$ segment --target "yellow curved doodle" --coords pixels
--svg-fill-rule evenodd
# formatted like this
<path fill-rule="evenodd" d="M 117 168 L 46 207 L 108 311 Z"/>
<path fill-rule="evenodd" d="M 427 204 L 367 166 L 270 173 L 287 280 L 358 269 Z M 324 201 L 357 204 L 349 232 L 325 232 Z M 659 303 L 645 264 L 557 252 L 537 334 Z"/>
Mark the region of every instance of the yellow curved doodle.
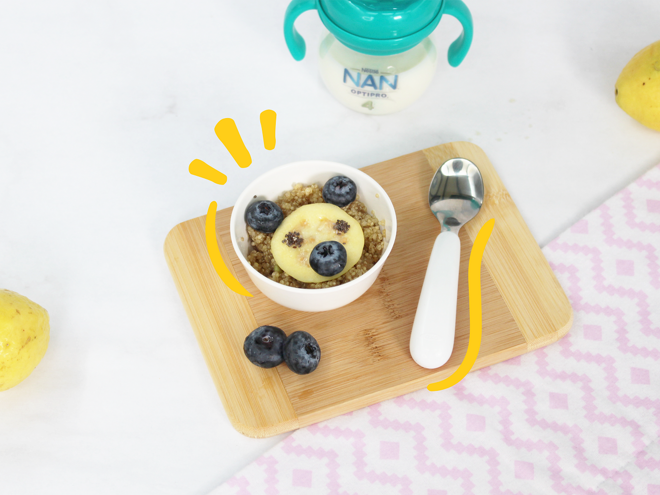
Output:
<path fill-rule="evenodd" d="M 482 332 L 481 279 L 480 281 L 481 266 L 484 250 L 494 227 L 495 219 L 490 219 L 481 228 L 473 244 L 470 257 L 468 271 L 470 330 L 468 349 L 462 362 L 452 375 L 445 379 L 428 385 L 427 390 L 432 391 L 437 391 L 449 388 L 460 382 L 470 371 L 476 361 L 480 349 Z"/>
<path fill-rule="evenodd" d="M 243 296 L 253 297 L 240 283 L 231 273 L 227 267 L 221 255 L 217 242 L 215 224 L 217 204 L 214 200 L 209 206 L 206 218 L 205 229 L 206 244 L 209 255 L 213 265 L 217 273 L 226 286 L 236 293 Z"/>

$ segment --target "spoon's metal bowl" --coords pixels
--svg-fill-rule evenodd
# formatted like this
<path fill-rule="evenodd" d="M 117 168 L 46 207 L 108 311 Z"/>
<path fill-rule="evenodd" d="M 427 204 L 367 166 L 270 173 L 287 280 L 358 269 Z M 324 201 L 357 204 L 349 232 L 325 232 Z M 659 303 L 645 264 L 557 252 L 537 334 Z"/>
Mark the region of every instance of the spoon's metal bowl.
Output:
<path fill-rule="evenodd" d="M 481 174 L 477 166 L 469 160 L 462 158 L 455 158 L 447 161 L 437 170 L 432 180 L 429 191 L 429 203 L 431 210 L 442 226 L 442 231 L 448 230 L 457 233 L 460 228 L 477 214 L 483 203 L 484 195 L 484 187 Z"/>

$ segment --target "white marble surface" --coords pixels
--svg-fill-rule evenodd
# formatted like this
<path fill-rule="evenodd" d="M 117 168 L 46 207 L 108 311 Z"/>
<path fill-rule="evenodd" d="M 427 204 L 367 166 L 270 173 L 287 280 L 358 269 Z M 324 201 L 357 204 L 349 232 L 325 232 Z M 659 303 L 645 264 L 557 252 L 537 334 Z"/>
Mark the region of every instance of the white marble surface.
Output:
<path fill-rule="evenodd" d="M 281 30 L 286 1 L 84 1 L 4 0 L 0 26 L 0 285 L 28 296 L 50 311 L 52 330 L 49 351 L 34 373 L 20 385 L 0 394 L 0 492 L 10 494 L 205 494 L 281 439 L 253 440 L 235 433 L 226 417 L 165 264 L 162 248 L 166 234 L 175 224 L 204 213 L 213 199 L 221 208 L 232 205 L 242 188 L 262 172 L 285 162 L 311 158 L 335 160 L 359 167 L 444 142 L 469 139 L 482 147 L 492 160 L 539 243 L 544 244 L 660 160 L 660 135 L 631 120 L 614 103 L 614 82 L 625 63 L 640 49 L 656 40 L 660 4 L 656 0 L 591 2 L 556 0 L 551 2 L 467 1 L 474 17 L 476 33 L 472 49 L 461 68 L 451 69 L 446 62 L 446 45 L 458 34 L 458 22 L 448 18 L 441 23 L 436 39 L 442 53 L 435 81 L 424 98 L 399 114 L 375 118 L 345 110 L 328 95 L 318 77 L 315 52 L 298 64 L 288 55 Z M 239 169 L 214 134 L 213 126 L 223 117 L 234 117 L 255 161 L 249 169 Z M 278 147 L 269 153 L 262 148 L 258 114 L 268 107 L 278 111 Z M 188 175 L 187 166 L 196 157 L 226 172 L 229 182 L 222 187 Z M 317 44 L 322 26 L 315 13 L 302 16 L 298 26 L 312 47 Z"/>

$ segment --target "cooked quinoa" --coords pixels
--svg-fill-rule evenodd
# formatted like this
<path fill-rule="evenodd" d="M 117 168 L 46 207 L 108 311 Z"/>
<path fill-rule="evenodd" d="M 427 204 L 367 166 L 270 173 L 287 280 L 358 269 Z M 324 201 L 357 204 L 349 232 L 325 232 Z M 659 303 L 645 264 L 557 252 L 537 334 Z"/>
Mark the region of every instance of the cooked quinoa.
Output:
<path fill-rule="evenodd" d="M 358 199 L 341 209 L 360 223 L 364 236 L 364 248 L 360 259 L 353 267 L 340 277 L 329 281 L 318 283 L 303 283 L 286 274 L 276 263 L 271 252 L 271 244 L 272 234 L 263 233 L 255 230 L 248 225 L 247 230 L 251 245 L 253 249 L 247 256 L 248 262 L 258 271 L 265 276 L 284 285 L 299 288 L 327 288 L 343 284 L 357 278 L 365 273 L 376 264 L 381 257 L 385 247 L 384 237 L 377 218 L 368 212 L 366 206 Z M 295 184 L 292 190 L 285 192 L 275 201 L 281 208 L 285 218 L 295 210 L 302 206 L 315 203 L 323 203 L 322 190 L 318 185 L 314 184 L 309 185 Z"/>

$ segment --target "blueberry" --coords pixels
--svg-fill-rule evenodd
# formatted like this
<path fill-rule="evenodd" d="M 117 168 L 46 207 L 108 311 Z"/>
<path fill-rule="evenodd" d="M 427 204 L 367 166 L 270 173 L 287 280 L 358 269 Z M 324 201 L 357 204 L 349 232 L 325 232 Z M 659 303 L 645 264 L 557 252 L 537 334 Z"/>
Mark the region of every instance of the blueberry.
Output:
<path fill-rule="evenodd" d="M 290 369 L 295 373 L 302 375 L 310 373 L 316 369 L 319 363 L 321 356 L 321 350 L 315 338 L 307 332 L 301 331 L 295 331 L 285 340 L 283 353 L 285 361 Z"/>
<path fill-rule="evenodd" d="M 249 334 L 244 341 L 244 352 L 247 358 L 254 364 L 263 368 L 271 368 L 283 363 L 283 346 L 286 339 L 286 335 L 280 328 L 272 326 L 260 326 Z"/>
<path fill-rule="evenodd" d="M 350 178 L 343 176 L 335 176 L 326 182 L 323 188 L 322 195 L 325 202 L 333 204 L 342 207 L 346 206 L 355 200 L 357 195 L 357 186 Z"/>
<path fill-rule="evenodd" d="M 345 268 L 347 261 L 347 254 L 346 250 L 342 244 L 336 241 L 325 241 L 316 245 L 312 250 L 310 254 L 309 261 L 311 268 L 320 275 L 328 277 L 339 274 Z"/>
<path fill-rule="evenodd" d="M 246 223 L 254 229 L 261 232 L 268 233 L 273 233 L 283 220 L 283 214 L 281 208 L 276 204 L 267 200 L 261 200 L 250 204 L 246 210 L 245 215 Z"/>

